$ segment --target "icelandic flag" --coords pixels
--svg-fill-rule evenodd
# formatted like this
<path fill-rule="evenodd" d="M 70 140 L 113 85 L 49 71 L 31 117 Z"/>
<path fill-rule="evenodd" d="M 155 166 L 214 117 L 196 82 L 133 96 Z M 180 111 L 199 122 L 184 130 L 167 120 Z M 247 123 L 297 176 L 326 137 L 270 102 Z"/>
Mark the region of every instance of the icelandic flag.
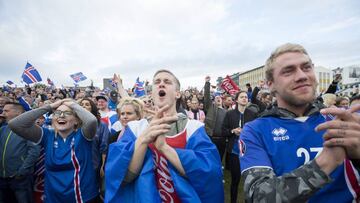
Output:
<path fill-rule="evenodd" d="M 27 62 L 25 69 L 22 75 L 22 77 L 23 81 L 27 84 L 30 84 L 42 81 L 42 79 L 40 75 L 36 69 L 29 63 Z"/>
<path fill-rule="evenodd" d="M 160 171 L 164 177 L 160 179 L 167 181 L 171 179 L 175 185 L 170 188 L 169 184 L 166 184 L 167 189 L 172 189 L 164 192 L 164 197 L 172 197 L 172 195 L 168 196 L 170 192 L 176 192 L 181 202 L 185 202 L 200 203 L 200 202 L 213 203 L 224 202 L 223 175 L 221 169 L 221 163 L 216 146 L 212 144 L 203 126 L 200 122 L 193 120 L 189 120 L 186 129 L 186 136 L 183 138 L 184 132 L 172 137 L 177 141 L 165 139 L 168 144 L 171 142 L 175 149 L 186 173 L 186 178 L 180 175 L 173 166 L 169 166 L 168 161 L 160 158 L 161 162 L 160 167 L 168 166 Z M 155 175 L 154 167 L 156 166 L 150 149 L 148 149 L 145 155 L 143 165 L 138 177 L 133 182 L 123 185 L 121 185 L 126 175 L 135 147 L 135 141 L 143 131 L 149 124 L 145 118 L 139 121 L 130 122 L 125 129 L 118 142 L 109 145 L 108 155 L 106 164 L 105 183 L 106 187 L 105 202 L 113 203 L 114 202 L 162 202 L 159 193 L 160 189 L 157 185 L 162 182 L 157 182 Z M 166 203 L 171 201 L 162 201 Z"/>
<path fill-rule="evenodd" d="M 104 90 L 104 93 L 107 94 L 112 90 L 108 87 L 107 86 Z"/>
<path fill-rule="evenodd" d="M 9 85 L 15 84 L 10 80 L 9 79 L 6 83 Z"/>
<path fill-rule="evenodd" d="M 112 127 L 116 122 L 117 121 L 119 120 L 118 114 L 114 111 L 109 111 L 106 115 L 101 118 L 100 120 L 107 125 L 110 132 L 113 132 Z M 116 128 L 113 129 L 116 130 Z"/>
<path fill-rule="evenodd" d="M 3 85 L 2 89 L 3 89 L 4 92 L 9 92 L 11 90 L 9 86 Z"/>
<path fill-rule="evenodd" d="M 71 74 L 70 76 L 77 84 L 78 82 L 86 80 L 88 78 L 81 72 L 77 72 L 79 73 Z"/>
<path fill-rule="evenodd" d="M 22 97 L 18 97 L 17 100 L 22 107 L 23 107 L 25 111 L 29 111 L 32 110 L 32 109 L 29 103 Z"/>
<path fill-rule="evenodd" d="M 136 80 L 134 92 L 136 96 L 136 97 L 140 97 L 145 95 L 144 82 L 139 81 L 139 76 Z"/>
<path fill-rule="evenodd" d="M 114 80 L 110 79 L 109 82 L 110 83 L 112 87 L 117 88 L 117 84 Z"/>
<path fill-rule="evenodd" d="M 48 85 L 53 86 L 54 86 L 54 84 L 52 80 L 48 77 L 47 80 Z"/>

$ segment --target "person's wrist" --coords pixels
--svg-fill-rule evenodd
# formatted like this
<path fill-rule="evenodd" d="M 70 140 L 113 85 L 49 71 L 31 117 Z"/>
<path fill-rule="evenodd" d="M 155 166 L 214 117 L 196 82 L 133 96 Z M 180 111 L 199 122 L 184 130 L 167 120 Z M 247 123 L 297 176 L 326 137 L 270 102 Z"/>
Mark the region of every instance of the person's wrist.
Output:
<path fill-rule="evenodd" d="M 147 144 L 146 139 L 145 140 L 144 136 L 139 136 L 137 140 L 139 144 L 139 145 L 143 145 Z"/>
<path fill-rule="evenodd" d="M 331 154 L 327 154 L 326 151 L 323 150 L 324 153 L 322 153 L 317 157 L 315 159 L 316 164 L 320 167 L 320 169 L 328 175 L 338 166 L 344 161 L 342 159 L 341 161 L 334 158 L 333 157 Z"/>
<path fill-rule="evenodd" d="M 330 166 L 334 164 L 334 163 L 328 159 L 320 154 L 315 160 L 316 164 L 318 165 L 320 169 L 328 175 L 332 172 L 332 167 Z"/>
<path fill-rule="evenodd" d="M 69 105 L 70 108 L 74 110 L 76 110 L 74 111 L 81 109 L 79 110 L 84 110 L 84 108 L 80 106 L 80 104 L 76 102 L 71 102 Z"/>
<path fill-rule="evenodd" d="M 50 104 L 46 104 L 48 105 L 45 105 L 45 108 L 49 111 L 51 112 L 54 111 L 55 107 L 54 109 L 54 105 Z"/>
<path fill-rule="evenodd" d="M 158 150 L 163 154 L 167 154 L 168 151 L 172 149 L 170 149 L 171 147 L 166 143 L 164 143 Z"/>

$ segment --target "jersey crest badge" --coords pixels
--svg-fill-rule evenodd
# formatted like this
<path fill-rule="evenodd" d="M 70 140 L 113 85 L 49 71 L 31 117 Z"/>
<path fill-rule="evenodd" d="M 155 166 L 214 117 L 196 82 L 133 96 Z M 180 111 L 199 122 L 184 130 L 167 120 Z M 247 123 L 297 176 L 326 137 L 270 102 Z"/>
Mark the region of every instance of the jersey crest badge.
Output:
<path fill-rule="evenodd" d="M 273 141 L 282 141 L 289 140 L 289 137 L 290 136 L 286 135 L 287 130 L 281 127 L 279 128 L 277 128 L 273 129 L 272 134 L 274 135 L 273 139 L 275 140 Z"/>

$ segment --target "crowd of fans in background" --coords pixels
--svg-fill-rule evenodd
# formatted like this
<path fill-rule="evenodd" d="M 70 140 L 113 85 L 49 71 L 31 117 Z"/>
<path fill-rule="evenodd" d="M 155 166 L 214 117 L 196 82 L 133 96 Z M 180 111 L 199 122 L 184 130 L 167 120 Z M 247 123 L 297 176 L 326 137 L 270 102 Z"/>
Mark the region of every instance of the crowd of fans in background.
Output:
<path fill-rule="evenodd" d="M 88 137 L 94 136 L 92 147 L 88 149 L 92 154 L 93 173 L 97 188 L 100 194 L 104 194 L 104 178 L 106 159 L 109 145 L 121 138 L 123 130 L 130 121 L 139 120 L 143 118 L 151 119 L 155 108 L 151 96 L 151 88 L 145 87 L 146 95 L 135 99 L 132 90 L 125 90 L 119 76 L 114 75 L 114 81 L 118 84 L 116 89 L 106 92 L 94 87 L 80 88 L 56 88 L 39 85 L 13 88 L 8 86 L 0 89 L 0 122 L 1 130 L 0 145 L 1 153 L 0 178 L 2 182 L 0 190 L 0 200 L 12 200 L 9 192 L 13 192 L 14 197 L 20 202 L 32 202 L 32 198 L 38 203 L 41 199 L 41 193 L 44 188 L 43 173 L 45 168 L 40 165 L 44 163 L 43 150 L 31 144 L 26 139 L 10 137 L 12 130 L 7 129 L 8 122 L 24 112 L 61 102 L 63 99 L 70 98 L 93 115 L 97 122 L 97 129 L 96 134 Z M 236 202 L 240 178 L 239 153 L 234 145 L 238 141 L 240 133 L 238 129 L 246 123 L 260 116 L 263 111 L 276 103 L 276 99 L 266 87 L 264 81 L 259 81 L 258 85 L 252 88 L 249 84 L 234 96 L 224 92 L 218 91 L 210 83 L 210 77 L 205 77 L 204 89 L 190 88 L 181 91 L 181 97 L 177 102 L 177 111 L 191 118 L 205 123 L 205 129 L 210 138 L 217 148 L 220 156 L 226 164 L 225 168 L 231 170 L 231 191 L 227 192 L 231 195 L 231 202 Z M 336 87 L 341 78 L 336 77 L 326 92 L 319 95 L 318 99 L 323 102 L 325 106 L 330 107 L 346 108 L 360 102 L 360 97 L 358 89 L 349 97 L 336 94 Z M 36 120 L 36 125 L 49 129 L 53 128 L 52 119 L 56 116 L 63 116 L 68 108 L 64 108 L 62 112 L 55 111 L 57 107 L 43 113 Z M 75 108 L 72 104 L 68 104 L 71 108 Z M 100 195 L 96 201 L 100 201 Z"/>

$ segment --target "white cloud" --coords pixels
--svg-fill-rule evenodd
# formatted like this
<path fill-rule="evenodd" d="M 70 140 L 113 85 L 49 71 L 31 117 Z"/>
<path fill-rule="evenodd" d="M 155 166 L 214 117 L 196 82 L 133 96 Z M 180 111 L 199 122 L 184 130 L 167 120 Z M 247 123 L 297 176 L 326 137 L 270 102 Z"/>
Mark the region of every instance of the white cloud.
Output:
<path fill-rule="evenodd" d="M 57 85 L 72 84 L 69 74 L 81 71 L 100 86 L 103 77 L 111 77 L 114 72 L 120 73 L 124 78 L 126 87 L 132 86 L 137 76 L 149 80 L 157 68 L 168 67 L 178 75 L 184 86 L 202 86 L 205 75 L 211 75 L 214 82 L 217 76 L 223 76 L 262 65 L 271 50 L 280 44 L 288 41 L 302 43 L 325 65 L 358 63 L 359 43 L 355 43 L 360 35 L 359 20 L 359 3 L 355 1 L 302 1 L 301 3 L 292 1 L 262 1 L 255 3 L 251 1 L 215 1 L 201 0 L 195 1 L 185 0 L 177 1 L 154 0 L 144 1 L 140 0 L 130 1 L 69 1 L 42 1 L 31 2 L 23 0 L 0 1 L 0 66 L 1 72 L 0 83 L 10 79 L 18 80 L 28 59 L 41 73 L 43 78 L 50 77 Z M 335 47 L 342 47 L 341 52 Z M 91 83 L 87 80 L 84 85 Z"/>

